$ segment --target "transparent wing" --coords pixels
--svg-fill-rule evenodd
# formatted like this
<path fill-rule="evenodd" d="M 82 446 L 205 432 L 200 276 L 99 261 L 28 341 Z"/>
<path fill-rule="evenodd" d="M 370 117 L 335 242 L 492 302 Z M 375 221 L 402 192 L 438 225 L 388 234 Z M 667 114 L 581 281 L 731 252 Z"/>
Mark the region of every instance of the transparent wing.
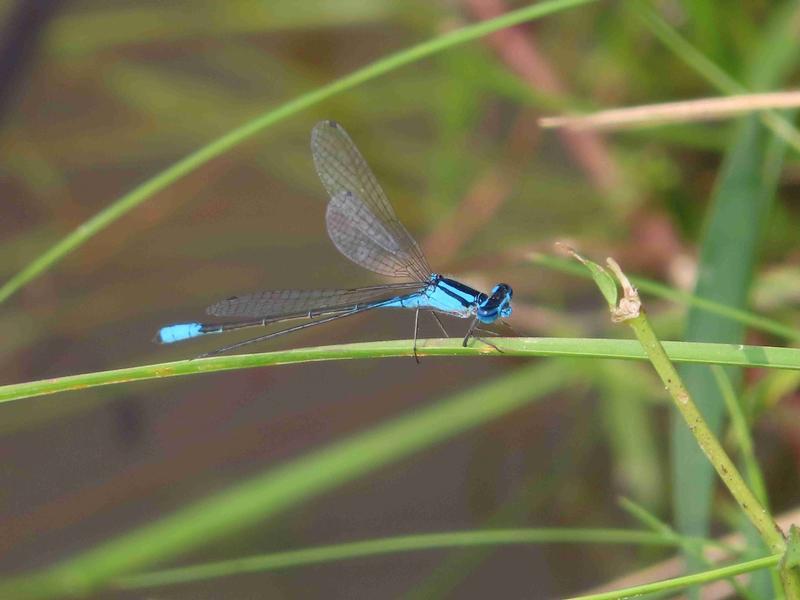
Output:
<path fill-rule="evenodd" d="M 390 299 L 399 295 L 411 294 L 424 288 L 429 282 L 411 282 L 393 285 L 385 285 L 351 289 L 305 290 L 281 290 L 265 291 L 228 298 L 206 308 L 209 314 L 221 317 L 247 317 L 269 319 L 279 319 L 318 316 L 323 314 L 339 312 Z"/>
<path fill-rule="evenodd" d="M 327 214 L 328 232 L 336 247 L 351 260 L 363 267 L 385 275 L 397 277 L 408 277 L 419 280 L 426 280 L 432 271 L 418 245 L 398 219 L 385 194 L 362 156 L 344 129 L 334 121 L 321 121 L 312 130 L 311 149 L 317 172 L 331 199 Z"/>
<path fill-rule="evenodd" d="M 418 263 L 418 259 L 399 243 L 397 237 L 385 221 L 380 220 L 356 194 L 348 191 L 340 193 L 332 198 L 328 205 L 326 215 L 327 230 L 332 241 L 339 251 L 357 264 L 383 275 L 421 278 L 424 267 Z"/>

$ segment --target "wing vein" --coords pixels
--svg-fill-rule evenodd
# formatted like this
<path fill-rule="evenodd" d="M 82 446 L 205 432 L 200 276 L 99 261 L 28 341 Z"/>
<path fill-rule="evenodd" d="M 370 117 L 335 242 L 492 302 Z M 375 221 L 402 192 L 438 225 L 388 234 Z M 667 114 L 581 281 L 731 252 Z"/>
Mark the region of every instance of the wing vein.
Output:
<path fill-rule="evenodd" d="M 315 126 L 312 132 L 311 149 L 317 172 L 330 197 L 326 218 L 329 235 L 339 251 L 362 267 L 389 276 L 425 280 L 432 271 L 417 243 L 398 219 L 385 194 L 363 157 L 342 127 L 334 121 L 322 121 Z"/>
<path fill-rule="evenodd" d="M 396 297 L 415 293 L 425 288 L 430 282 L 415 281 L 406 283 L 349 289 L 295 290 L 274 290 L 257 292 L 228 298 L 206 308 L 209 314 L 220 317 L 242 317 L 267 319 L 315 316 L 384 301 Z"/>

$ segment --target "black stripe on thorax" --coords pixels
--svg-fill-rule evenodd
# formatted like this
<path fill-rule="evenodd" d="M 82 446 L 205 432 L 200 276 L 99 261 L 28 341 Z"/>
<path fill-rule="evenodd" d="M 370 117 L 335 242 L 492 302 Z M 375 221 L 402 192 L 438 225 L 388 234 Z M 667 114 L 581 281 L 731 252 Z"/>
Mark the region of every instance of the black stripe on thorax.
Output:
<path fill-rule="evenodd" d="M 485 295 L 470 287 L 458 281 L 440 276 L 436 283 L 444 285 L 437 285 L 443 292 L 459 301 L 465 308 L 478 304 Z M 449 288 L 457 290 L 460 294 L 456 292 Z M 465 298 L 466 295 L 469 299 Z"/>

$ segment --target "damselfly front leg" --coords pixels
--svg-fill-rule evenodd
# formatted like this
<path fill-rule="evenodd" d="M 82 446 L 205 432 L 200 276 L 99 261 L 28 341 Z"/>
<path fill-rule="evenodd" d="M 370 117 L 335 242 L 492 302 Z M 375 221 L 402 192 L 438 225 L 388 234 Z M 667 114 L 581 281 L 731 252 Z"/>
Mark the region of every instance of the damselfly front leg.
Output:
<path fill-rule="evenodd" d="M 478 319 L 474 318 L 463 340 L 462 346 L 467 347 L 470 337 L 476 339 L 493 348 L 499 353 L 503 353 L 503 351 L 491 342 L 481 337 L 474 335 L 474 332 L 478 332 L 487 333 L 495 335 L 500 335 L 495 332 L 483 329 L 477 327 Z"/>

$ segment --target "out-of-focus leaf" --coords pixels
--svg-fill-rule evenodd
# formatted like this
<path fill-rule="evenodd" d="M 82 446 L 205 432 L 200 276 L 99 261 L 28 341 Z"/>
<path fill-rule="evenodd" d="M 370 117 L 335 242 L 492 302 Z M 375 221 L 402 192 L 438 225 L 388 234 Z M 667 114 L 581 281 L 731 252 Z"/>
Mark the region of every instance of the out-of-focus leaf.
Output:
<path fill-rule="evenodd" d="M 595 283 L 598 287 L 611 309 L 616 308 L 617 304 L 619 291 L 615 280 L 604 268 L 574 251 L 570 249 L 570 253 L 586 267 L 590 273 Z"/>
<path fill-rule="evenodd" d="M 613 467 L 617 484 L 624 493 L 629 494 L 638 501 L 648 506 L 660 509 L 664 507 L 664 476 L 656 442 L 657 438 L 654 420 L 651 416 L 653 404 L 647 402 L 646 397 L 652 390 L 660 389 L 648 372 L 628 365 L 602 362 L 587 370 L 593 375 L 603 401 L 602 410 L 608 438 L 614 456 Z"/>
<path fill-rule="evenodd" d="M 61 56 L 91 53 L 123 45 L 160 43 L 188 38 L 227 35 L 239 35 L 324 27 L 349 26 L 385 19 L 395 15 L 397 4 L 388 0 L 335 0 L 304 0 L 300 2 L 266 2 L 262 0 L 227 0 L 223 3 L 212 0 L 192 0 L 184 6 L 154 3 L 123 6 L 110 3 L 106 6 L 68 14 L 56 21 L 47 38 L 47 52 Z"/>

